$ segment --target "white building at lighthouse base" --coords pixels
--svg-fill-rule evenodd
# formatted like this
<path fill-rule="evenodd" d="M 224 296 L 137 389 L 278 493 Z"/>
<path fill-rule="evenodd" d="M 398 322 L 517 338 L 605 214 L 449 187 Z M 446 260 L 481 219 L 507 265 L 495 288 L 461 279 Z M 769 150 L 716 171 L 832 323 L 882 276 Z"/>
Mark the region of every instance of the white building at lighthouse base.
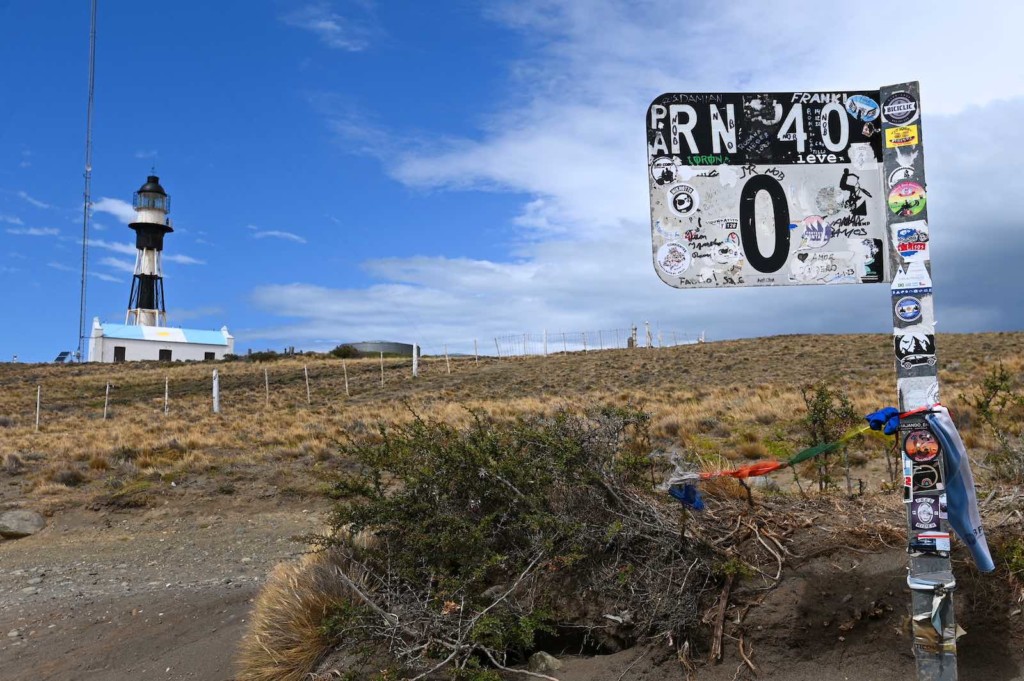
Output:
<path fill-rule="evenodd" d="M 154 326 L 115 324 L 102 324 L 98 318 L 94 318 L 89 343 L 88 361 L 108 363 L 132 361 L 190 361 L 219 360 L 234 352 L 234 338 L 225 326 L 218 331 Z"/>

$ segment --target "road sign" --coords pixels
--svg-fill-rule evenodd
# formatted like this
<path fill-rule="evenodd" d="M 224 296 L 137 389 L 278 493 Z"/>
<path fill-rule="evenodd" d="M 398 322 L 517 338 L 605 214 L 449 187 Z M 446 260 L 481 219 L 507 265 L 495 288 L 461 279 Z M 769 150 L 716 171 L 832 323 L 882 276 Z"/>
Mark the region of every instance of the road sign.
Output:
<path fill-rule="evenodd" d="M 663 282 L 678 288 L 863 283 L 887 282 L 885 218 L 887 196 L 883 185 L 879 90 L 869 91 L 762 93 L 671 93 L 656 98 L 647 111 L 647 139 L 654 265 Z"/>
<path fill-rule="evenodd" d="M 654 265 L 660 279 L 677 288 L 762 286 L 889 282 L 900 411 L 918 411 L 901 422 L 899 433 L 904 472 L 914 653 L 919 681 L 956 681 L 956 627 L 952 598 L 956 583 L 951 570 L 947 497 L 950 468 L 933 426 L 939 400 L 927 201 L 918 82 L 909 82 L 872 90 L 774 93 L 670 93 L 656 98 L 647 111 L 648 172 Z"/>

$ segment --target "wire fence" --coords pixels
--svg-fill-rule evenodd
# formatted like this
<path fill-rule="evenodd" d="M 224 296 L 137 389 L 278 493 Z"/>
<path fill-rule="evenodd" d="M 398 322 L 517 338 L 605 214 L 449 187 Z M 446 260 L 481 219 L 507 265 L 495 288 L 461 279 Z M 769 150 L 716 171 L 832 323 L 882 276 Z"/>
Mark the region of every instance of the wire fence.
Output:
<path fill-rule="evenodd" d="M 690 334 L 672 330 L 666 331 L 647 323 L 643 326 L 624 329 L 566 332 L 550 332 L 513 334 L 495 337 L 493 346 L 498 357 L 531 356 L 573 352 L 584 352 L 617 349 L 667 347 L 704 342 L 704 334 Z"/>

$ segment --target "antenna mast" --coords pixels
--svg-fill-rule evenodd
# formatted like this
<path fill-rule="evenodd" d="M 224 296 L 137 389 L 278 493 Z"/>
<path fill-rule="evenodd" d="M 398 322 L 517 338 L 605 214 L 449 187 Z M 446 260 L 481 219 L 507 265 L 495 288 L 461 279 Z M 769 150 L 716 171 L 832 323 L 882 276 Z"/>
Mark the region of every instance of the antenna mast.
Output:
<path fill-rule="evenodd" d="M 95 52 L 96 34 L 97 0 L 92 0 L 91 7 L 87 112 L 87 122 L 85 156 L 83 220 L 79 331 L 77 353 L 76 357 L 79 362 L 83 361 L 85 330 L 88 255 L 89 223 L 91 203 L 92 141 L 92 118 L 94 95 Z"/>

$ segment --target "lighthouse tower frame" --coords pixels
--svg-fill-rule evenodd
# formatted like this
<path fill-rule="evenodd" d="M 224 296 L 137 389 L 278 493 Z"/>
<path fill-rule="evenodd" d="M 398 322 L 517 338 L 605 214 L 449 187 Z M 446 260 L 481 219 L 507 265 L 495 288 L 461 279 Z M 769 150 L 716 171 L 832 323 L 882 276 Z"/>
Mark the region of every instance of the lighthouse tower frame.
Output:
<path fill-rule="evenodd" d="M 136 234 L 136 244 L 137 252 L 134 273 L 125 321 L 125 325 L 154 326 L 163 326 L 167 325 L 161 258 L 164 236 L 174 230 L 167 215 L 170 211 L 170 198 L 159 182 L 159 176 L 149 175 L 145 184 L 133 195 L 133 206 L 136 211 L 136 220 L 128 225 Z"/>

